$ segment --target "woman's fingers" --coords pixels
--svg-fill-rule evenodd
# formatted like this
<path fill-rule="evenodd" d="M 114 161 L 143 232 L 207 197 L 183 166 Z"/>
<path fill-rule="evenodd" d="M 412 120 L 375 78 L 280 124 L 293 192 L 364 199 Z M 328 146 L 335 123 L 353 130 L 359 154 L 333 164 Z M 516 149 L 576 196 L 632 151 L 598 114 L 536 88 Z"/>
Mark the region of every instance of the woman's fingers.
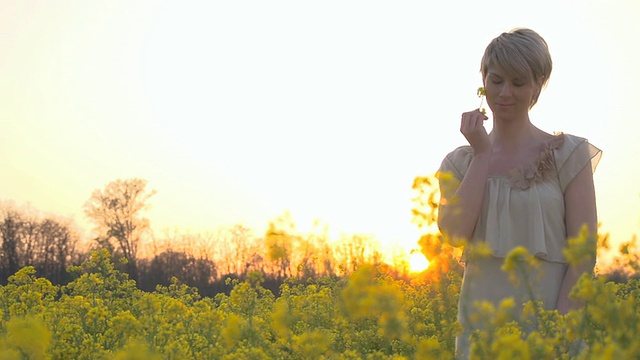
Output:
<path fill-rule="evenodd" d="M 490 147 L 490 142 L 488 134 L 484 126 L 484 121 L 488 119 L 488 117 L 477 109 L 473 111 L 462 113 L 460 130 L 461 132 L 469 142 L 470 145 L 477 151 L 483 151 Z"/>
<path fill-rule="evenodd" d="M 489 118 L 478 110 L 473 110 L 475 111 L 466 112 L 462 114 L 461 125 L 461 130 L 463 133 L 475 130 L 480 127 L 484 127 L 483 122 Z"/>

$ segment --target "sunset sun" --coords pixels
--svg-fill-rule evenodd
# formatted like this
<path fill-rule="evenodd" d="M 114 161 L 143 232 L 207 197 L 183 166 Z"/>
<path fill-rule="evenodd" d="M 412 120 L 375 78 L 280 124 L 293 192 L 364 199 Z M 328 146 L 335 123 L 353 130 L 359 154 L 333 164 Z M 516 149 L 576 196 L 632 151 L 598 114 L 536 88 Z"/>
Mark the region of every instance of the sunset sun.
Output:
<path fill-rule="evenodd" d="M 82 1 L 0 0 L 0 287 L 0 358 L 151 359 L 332 359 L 603 358 L 640 358 L 640 287 L 640 169 L 638 165 L 640 123 L 634 116 L 640 96 L 640 0 L 540 1 L 526 8 L 516 1 L 493 0 L 460 2 L 396 1 Z"/>
<path fill-rule="evenodd" d="M 410 255 L 409 262 L 410 271 L 414 273 L 418 273 L 423 271 L 427 269 L 429 265 L 429 260 L 418 250 L 412 250 Z"/>

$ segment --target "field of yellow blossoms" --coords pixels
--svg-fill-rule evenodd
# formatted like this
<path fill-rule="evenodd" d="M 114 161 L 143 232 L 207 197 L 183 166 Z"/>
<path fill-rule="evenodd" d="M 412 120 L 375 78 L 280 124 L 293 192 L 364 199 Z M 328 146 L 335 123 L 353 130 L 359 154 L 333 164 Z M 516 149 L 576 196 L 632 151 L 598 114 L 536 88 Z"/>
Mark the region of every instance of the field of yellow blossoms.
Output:
<path fill-rule="evenodd" d="M 126 274 L 116 270 L 107 251 L 96 251 L 81 265 L 69 269 L 76 278 L 65 286 L 54 286 L 48 279 L 36 277 L 33 267 L 25 267 L 10 277 L 7 285 L 0 287 L 0 359 L 397 359 L 454 359 L 455 338 L 460 329 L 456 321 L 461 272 L 456 250 L 437 234 L 426 234 L 419 241 L 431 264 L 426 271 L 412 278 L 397 278 L 387 265 L 363 265 L 346 276 L 331 278 L 291 278 L 275 293 L 261 286 L 261 273 L 252 273 L 245 281 L 229 280 L 232 290 L 212 297 L 201 297 L 196 290 L 175 279 L 172 285 L 148 293 L 138 289 Z M 497 308 L 485 303 L 476 304 L 483 310 L 474 320 L 485 330 L 473 333 L 472 359 L 639 359 L 640 354 L 640 288 L 637 277 L 631 276 L 624 281 L 614 282 L 597 275 L 581 277 L 571 296 L 585 306 L 566 315 L 544 310 L 534 302 L 526 303 L 519 312 L 512 299 L 507 299 Z M 505 260 L 504 269 L 522 280 L 535 259 L 518 247 Z M 591 253 L 592 241 L 583 236 L 572 240 L 566 254 L 569 261 L 580 261 Z M 619 263 L 637 275 L 640 271 L 637 250 L 634 241 L 621 246 Z M 415 213 L 428 222 L 428 210 L 418 208 Z M 426 196 L 423 206 L 434 206 L 433 198 Z M 601 238 L 599 246 L 607 246 Z M 478 257 L 484 250 L 477 249 Z"/>

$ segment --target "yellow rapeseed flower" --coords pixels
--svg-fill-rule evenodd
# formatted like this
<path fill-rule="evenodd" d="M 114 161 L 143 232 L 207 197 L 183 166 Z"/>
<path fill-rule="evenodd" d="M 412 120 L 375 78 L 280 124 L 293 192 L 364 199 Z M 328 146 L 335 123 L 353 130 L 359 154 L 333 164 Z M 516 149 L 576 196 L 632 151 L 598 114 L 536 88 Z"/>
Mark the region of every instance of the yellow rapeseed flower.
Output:
<path fill-rule="evenodd" d="M 484 98 L 486 95 L 486 91 L 484 87 L 479 87 L 477 90 L 477 94 L 479 98 L 480 96 L 481 101 L 479 107 L 480 112 L 484 114 L 486 114 L 486 109 L 482 107 Z"/>
<path fill-rule="evenodd" d="M 595 263 L 596 258 L 597 240 L 595 236 L 589 233 L 589 230 L 586 225 L 581 228 L 580 234 L 576 237 L 568 239 L 567 243 L 567 247 L 563 249 L 563 253 L 567 259 L 568 262 L 573 265 L 579 265 L 585 263 Z"/>
<path fill-rule="evenodd" d="M 490 246 L 486 242 L 482 241 L 467 244 L 467 248 L 466 251 L 468 251 L 471 257 L 477 257 L 484 258 L 488 257 L 492 255 L 492 251 Z"/>
<path fill-rule="evenodd" d="M 243 320 L 237 315 L 233 313 L 229 314 L 226 322 L 226 326 L 222 330 L 222 336 L 227 350 L 231 350 L 235 345 L 242 337 L 242 332 Z"/>
<path fill-rule="evenodd" d="M 528 277 L 532 274 L 534 269 L 539 267 L 539 262 L 535 257 L 530 255 L 527 249 L 519 245 L 508 253 L 502 266 L 501 269 L 509 274 L 509 280 L 515 284 L 520 284 L 522 280 L 528 281 Z"/>
<path fill-rule="evenodd" d="M 514 307 L 515 309 L 515 302 L 513 298 L 511 297 L 504 299 L 500 304 L 500 309 L 507 310 L 512 310 Z"/>
<path fill-rule="evenodd" d="M 536 316 L 537 310 L 536 305 L 534 301 L 527 301 L 524 305 L 522 310 L 522 314 L 524 318 L 533 318 Z"/>
<path fill-rule="evenodd" d="M 503 360 L 519 359 L 524 360 L 530 359 L 530 355 L 527 343 L 522 340 L 520 333 L 512 333 L 510 334 L 501 334 L 491 345 L 492 354 L 494 359 Z"/>
<path fill-rule="evenodd" d="M 529 254 L 527 249 L 521 246 L 518 246 L 509 252 L 501 268 L 505 271 L 509 273 L 510 275 L 515 272 L 518 268 L 527 258 Z"/>

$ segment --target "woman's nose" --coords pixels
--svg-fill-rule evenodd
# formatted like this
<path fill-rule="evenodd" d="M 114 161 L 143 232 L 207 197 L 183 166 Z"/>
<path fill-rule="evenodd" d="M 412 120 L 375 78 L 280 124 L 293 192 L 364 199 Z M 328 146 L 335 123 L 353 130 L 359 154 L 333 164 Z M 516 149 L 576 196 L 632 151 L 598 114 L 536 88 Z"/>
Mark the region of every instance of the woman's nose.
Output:
<path fill-rule="evenodd" d="M 499 95 L 504 97 L 512 95 L 511 94 L 511 89 L 512 91 L 510 84 L 509 85 L 506 81 L 502 86 L 500 90 Z"/>

